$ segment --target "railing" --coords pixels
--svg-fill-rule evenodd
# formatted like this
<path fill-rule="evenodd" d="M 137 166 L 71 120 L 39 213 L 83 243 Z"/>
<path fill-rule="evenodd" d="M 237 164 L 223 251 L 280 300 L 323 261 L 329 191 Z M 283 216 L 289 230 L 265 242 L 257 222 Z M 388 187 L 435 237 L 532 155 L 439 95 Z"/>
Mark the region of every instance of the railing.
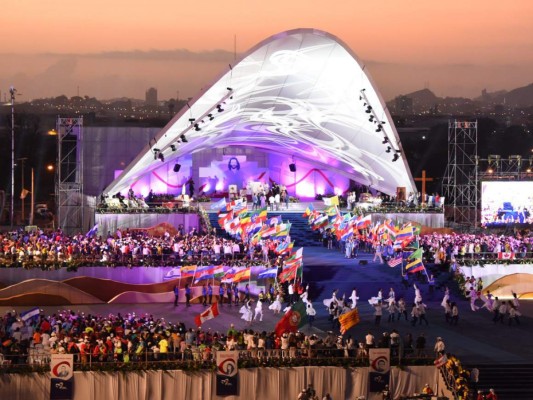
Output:
<path fill-rule="evenodd" d="M 44 260 L 42 256 L 25 257 L 0 256 L 0 268 L 16 268 L 16 267 L 28 269 L 37 268 L 44 270 L 53 270 L 63 268 L 76 269 L 80 267 L 117 267 L 121 266 L 128 267 L 151 267 L 193 265 L 198 264 L 202 265 L 207 263 L 220 262 L 230 262 L 245 260 L 248 254 L 240 253 L 225 253 L 216 254 L 211 251 L 199 251 L 201 252 L 181 256 L 175 253 L 158 255 L 109 254 L 107 260 L 104 260 L 102 254 L 87 255 L 76 255 L 69 259 L 61 259 L 55 255 L 54 256 L 48 255 Z M 262 265 L 265 263 L 247 262 L 256 265 Z"/>
<path fill-rule="evenodd" d="M 503 252 L 500 259 L 499 253 L 491 252 L 477 252 L 454 255 L 456 262 L 461 265 L 494 264 L 533 263 L 533 252 L 521 251 L 510 253 Z"/>
<path fill-rule="evenodd" d="M 169 201 L 165 204 L 160 202 L 154 203 L 146 203 L 146 206 L 111 205 L 99 204 L 96 207 L 96 213 L 103 214 L 125 214 L 132 213 L 130 214 L 149 213 L 161 214 L 178 213 L 197 213 L 201 203 L 196 201 L 191 201 L 186 203 L 174 201 Z M 173 207 L 169 207 L 170 203 Z"/>
<path fill-rule="evenodd" d="M 170 351 L 166 353 L 144 351 L 140 353 L 134 352 L 101 354 L 96 356 L 91 353 L 82 354 L 78 353 L 74 354 L 74 369 L 81 371 L 152 370 L 160 369 L 167 370 L 173 369 L 188 370 L 211 370 L 216 368 L 216 349 L 209 352 L 194 348 L 189 348 L 184 351 Z M 266 349 L 238 350 L 239 356 L 239 367 L 244 368 L 273 367 L 319 366 L 365 367 L 369 366 L 368 351 L 362 348 L 351 350 L 331 348 L 290 348 L 285 350 L 279 349 Z M 49 370 L 51 351 L 43 349 L 31 349 L 26 353 L 20 354 L 0 355 L 0 373 L 44 372 Z M 418 365 L 433 365 L 433 357 L 429 350 L 420 351 L 416 350 L 407 354 L 391 353 L 391 365 L 395 366 Z"/>

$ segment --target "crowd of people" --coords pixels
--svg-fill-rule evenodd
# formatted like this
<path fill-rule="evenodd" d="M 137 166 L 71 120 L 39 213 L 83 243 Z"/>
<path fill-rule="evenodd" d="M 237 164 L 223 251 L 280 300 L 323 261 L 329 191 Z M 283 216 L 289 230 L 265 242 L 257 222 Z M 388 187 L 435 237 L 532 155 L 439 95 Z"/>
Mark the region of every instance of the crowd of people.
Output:
<path fill-rule="evenodd" d="M 436 233 L 420 236 L 420 243 L 424 248 L 428 259 L 434 260 L 435 264 L 441 264 L 447 261 L 461 260 L 466 259 L 492 259 L 502 257 L 500 253 L 506 253 L 505 259 L 520 258 L 533 258 L 533 232 L 526 232 L 522 234 L 517 232 L 513 235 L 481 234 L 440 234 Z"/>
<path fill-rule="evenodd" d="M 37 230 L 28 232 L 23 230 L 0 233 L 0 265 L 7 267 L 19 265 L 42 267 L 48 263 L 85 262 L 91 265 L 181 265 L 185 262 L 223 262 L 227 265 L 253 265 L 261 263 L 266 264 L 276 259 L 277 241 L 266 239 L 255 245 L 250 244 L 234 239 L 217 237 L 214 232 L 200 234 L 194 227 L 186 233 L 181 225 L 175 234 L 165 233 L 162 237 L 149 235 L 144 230 L 119 230 L 102 235 L 90 234 L 65 235 L 60 229 L 47 231 Z"/>

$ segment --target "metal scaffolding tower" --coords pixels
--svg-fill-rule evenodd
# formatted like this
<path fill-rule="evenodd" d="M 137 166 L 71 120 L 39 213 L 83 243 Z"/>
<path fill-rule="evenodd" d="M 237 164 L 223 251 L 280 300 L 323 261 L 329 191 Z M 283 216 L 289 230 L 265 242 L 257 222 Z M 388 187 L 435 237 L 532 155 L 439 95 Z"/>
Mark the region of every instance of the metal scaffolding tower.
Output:
<path fill-rule="evenodd" d="M 477 121 L 472 122 L 468 121 L 455 121 L 449 121 L 448 132 L 448 161 L 443 185 L 444 193 L 448 210 L 447 214 L 454 223 L 472 225 L 478 227 L 478 222 L 480 189 L 478 183 L 478 125 Z"/>
<path fill-rule="evenodd" d="M 56 182 L 57 219 L 59 227 L 67 234 L 74 234 L 80 232 L 84 225 L 83 216 L 83 130 L 83 117 L 67 118 L 58 117 L 56 123 L 58 146 L 57 152 L 58 156 Z"/>

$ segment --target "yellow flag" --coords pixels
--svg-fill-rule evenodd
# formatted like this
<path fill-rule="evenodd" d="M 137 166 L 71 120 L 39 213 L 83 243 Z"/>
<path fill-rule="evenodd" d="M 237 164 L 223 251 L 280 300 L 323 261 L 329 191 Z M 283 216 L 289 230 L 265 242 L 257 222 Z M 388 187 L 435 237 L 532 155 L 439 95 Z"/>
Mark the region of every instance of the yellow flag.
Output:
<path fill-rule="evenodd" d="M 349 330 L 352 327 L 356 325 L 360 322 L 359 316 L 357 308 L 356 308 L 352 310 L 339 316 L 340 330 L 341 334 L 343 334 Z"/>
<path fill-rule="evenodd" d="M 22 189 L 20 196 L 20 199 L 25 199 L 30 192 L 30 191 L 26 189 Z"/>

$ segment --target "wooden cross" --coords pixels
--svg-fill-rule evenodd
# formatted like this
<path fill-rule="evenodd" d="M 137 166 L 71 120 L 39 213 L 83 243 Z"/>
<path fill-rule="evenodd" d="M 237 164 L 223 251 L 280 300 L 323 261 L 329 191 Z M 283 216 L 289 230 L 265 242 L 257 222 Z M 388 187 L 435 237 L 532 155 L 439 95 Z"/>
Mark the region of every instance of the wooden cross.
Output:
<path fill-rule="evenodd" d="M 430 182 L 433 181 L 433 178 L 430 178 L 426 177 L 426 171 L 424 170 L 422 170 L 422 177 L 420 178 L 415 178 L 415 181 L 421 181 L 422 183 L 422 201 L 423 205 L 425 203 L 426 193 L 426 182 Z"/>

